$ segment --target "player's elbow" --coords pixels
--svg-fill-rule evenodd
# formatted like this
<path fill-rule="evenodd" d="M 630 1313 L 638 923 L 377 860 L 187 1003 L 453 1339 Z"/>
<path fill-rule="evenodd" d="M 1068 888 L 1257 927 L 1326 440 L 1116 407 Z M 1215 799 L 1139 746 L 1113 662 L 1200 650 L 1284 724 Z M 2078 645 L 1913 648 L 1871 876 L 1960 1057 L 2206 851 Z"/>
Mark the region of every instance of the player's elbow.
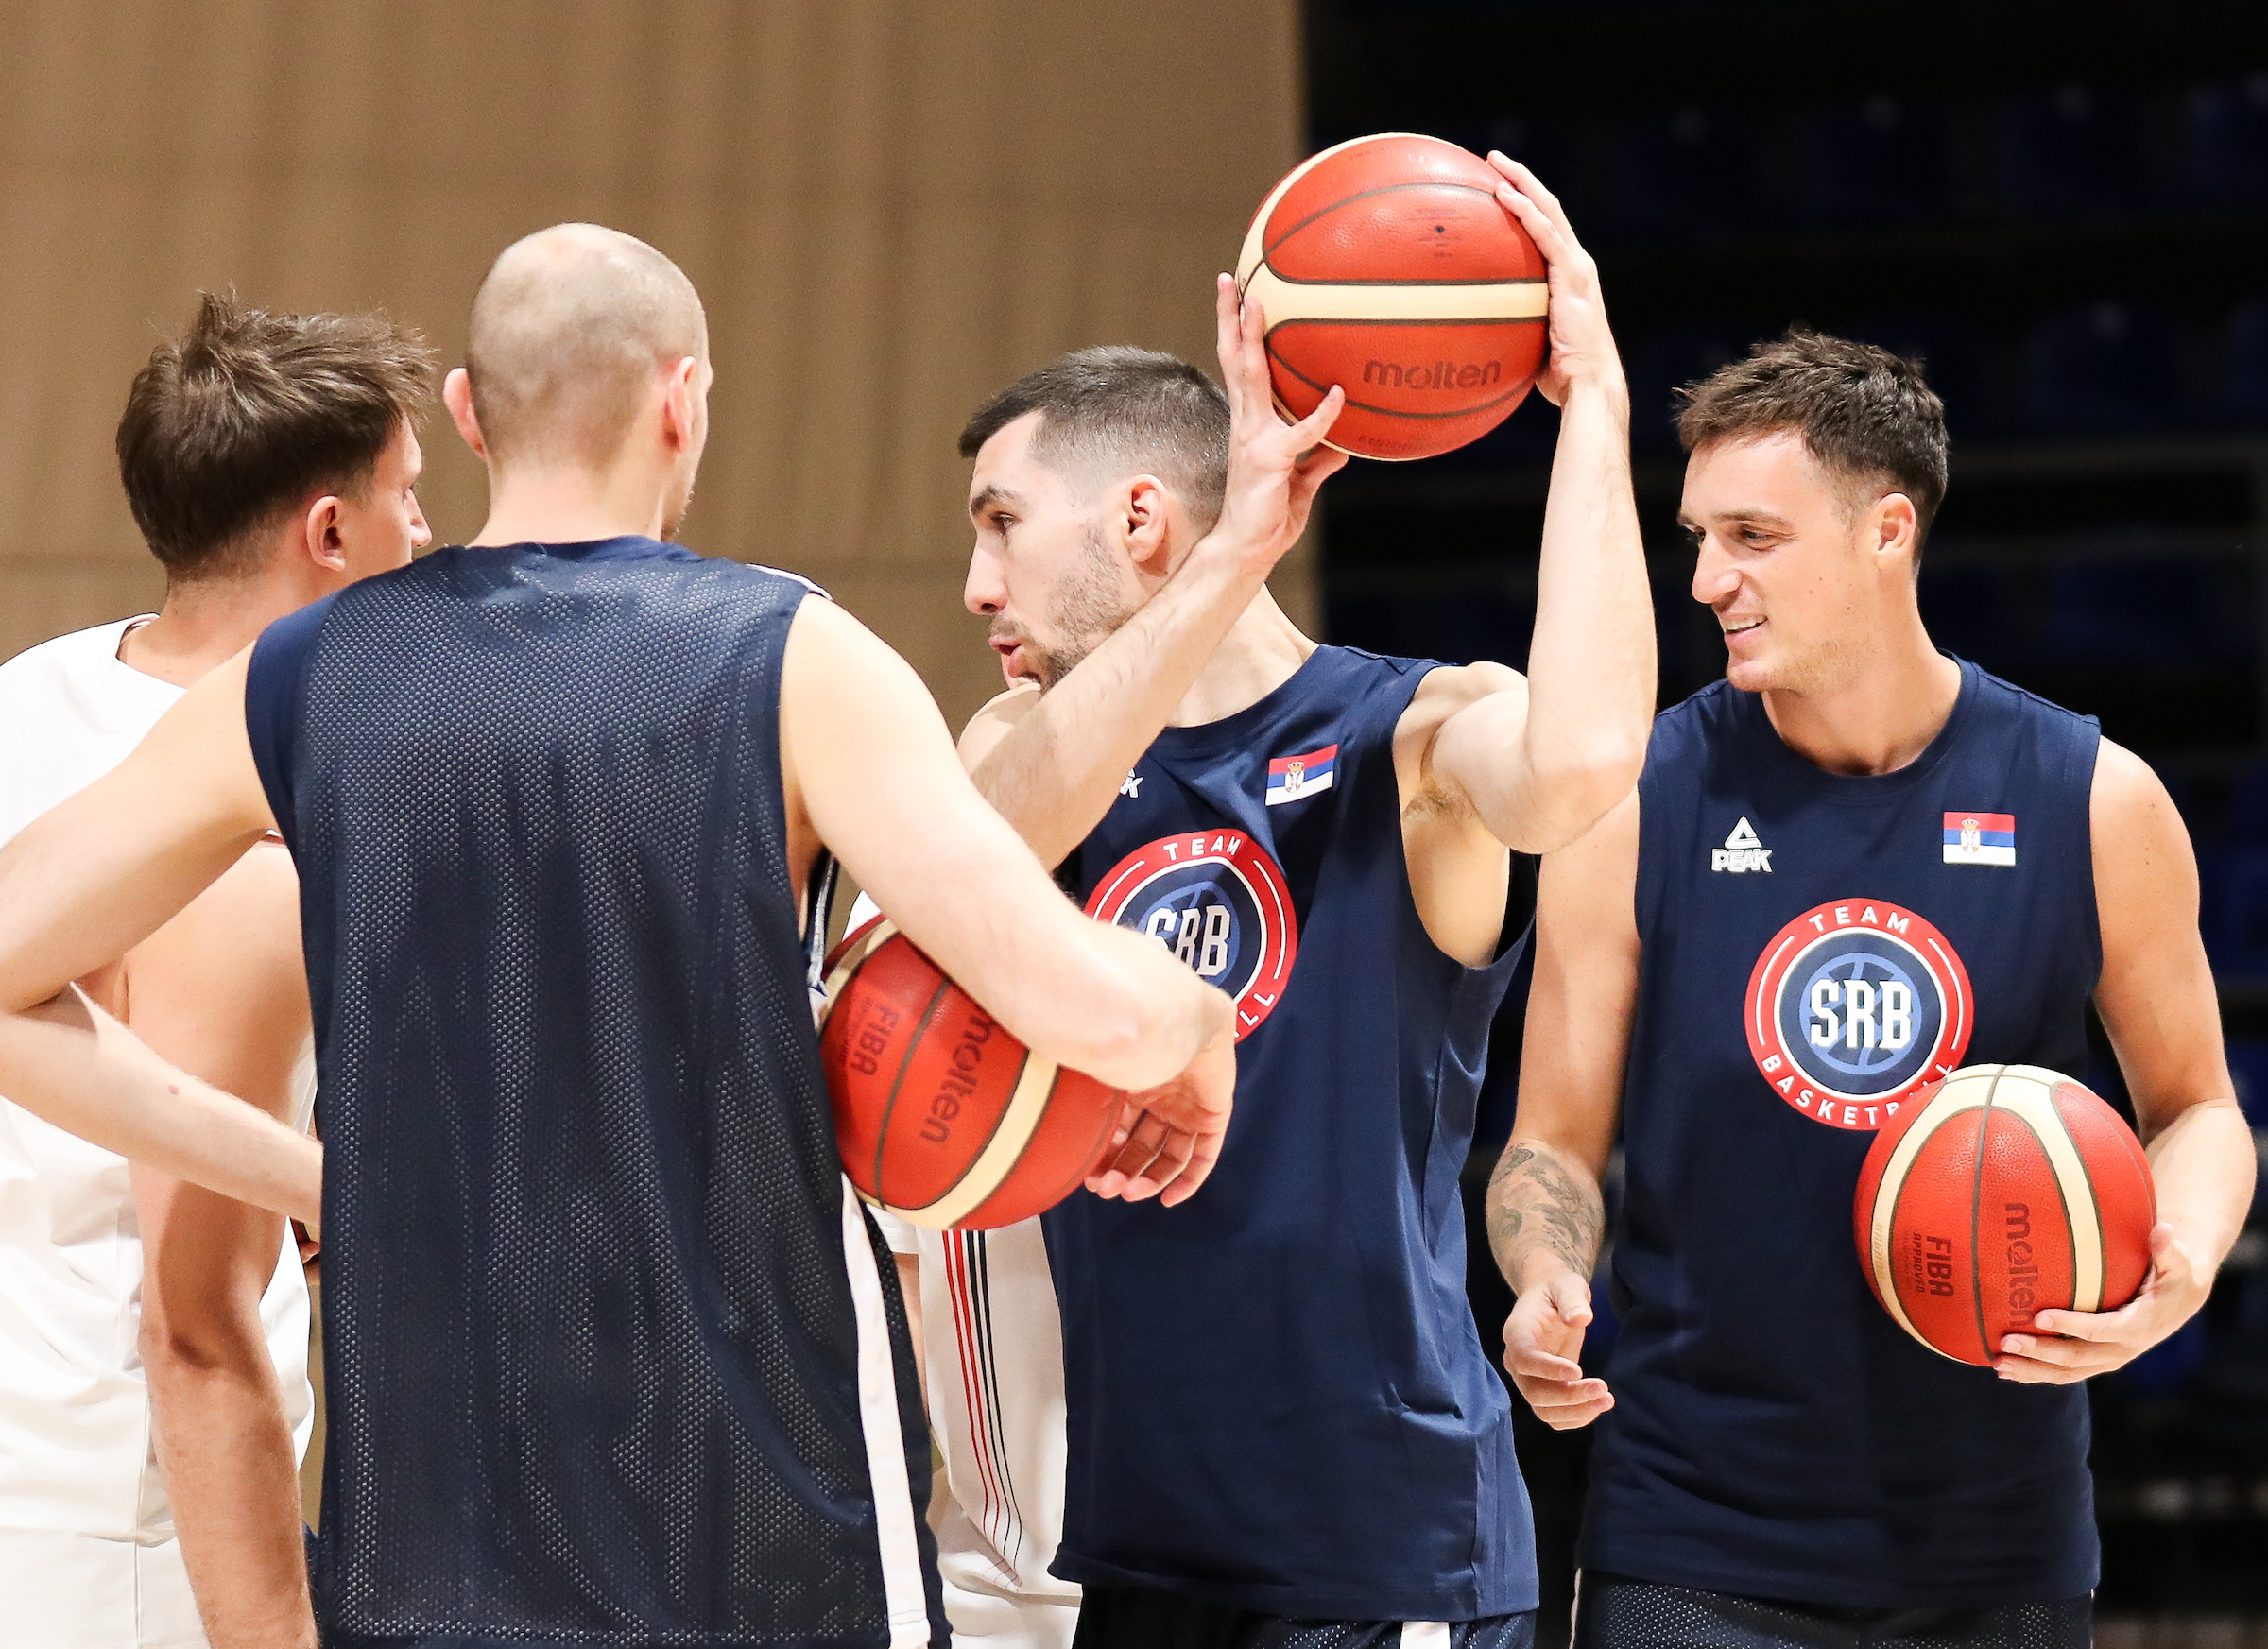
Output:
<path fill-rule="evenodd" d="M 1506 843 L 1523 851 L 1540 854 L 1554 851 L 1582 837 L 1630 793 L 1644 765 L 1645 741 L 1606 733 L 1547 755 L 1539 752 L 1534 767 L 1535 792 L 1538 804 L 1528 810 L 1519 840 Z"/>
<path fill-rule="evenodd" d="M 144 1366 L 153 1383 L 256 1370 L 268 1356 L 256 1298 L 235 1299 L 224 1294 L 176 1306 L 146 1296 L 137 1335 Z"/>

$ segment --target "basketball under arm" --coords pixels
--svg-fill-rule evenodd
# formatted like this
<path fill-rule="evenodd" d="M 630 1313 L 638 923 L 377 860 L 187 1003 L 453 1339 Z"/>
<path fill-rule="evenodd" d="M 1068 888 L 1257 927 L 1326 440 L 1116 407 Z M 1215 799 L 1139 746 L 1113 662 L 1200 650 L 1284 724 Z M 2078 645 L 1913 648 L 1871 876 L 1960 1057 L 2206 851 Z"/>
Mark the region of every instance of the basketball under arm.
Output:
<path fill-rule="evenodd" d="M 1486 1204 L 1490 1245 L 1500 1269 L 1518 1294 L 1564 1270 L 1588 1283 L 1597 1258 L 1605 1226 L 1601 1184 L 1617 1126 L 1638 980 L 1639 944 L 1633 907 L 1638 847 L 1638 801 L 1634 792 L 1584 837 L 1542 860 L 1538 882 L 1534 975 L 1523 1039 L 1517 1119 L 1512 1137 L 1491 1178 Z"/>
<path fill-rule="evenodd" d="M 243 727 L 244 654 L 194 687 L 117 769 L 40 818 L 0 852 L 0 1092 L 44 1120 L 121 1155 L 228 1195 L 314 1223 L 319 1218 L 321 1152 L 313 1142 L 158 1056 L 72 984 L 126 953 L 186 906 L 272 826 Z"/>
<path fill-rule="evenodd" d="M 1231 1034 L 1229 1001 L 1148 938 L 1089 920 L 1065 900 L 1028 848 L 968 780 L 935 703 L 908 664 L 831 602 L 810 600 L 799 610 L 787 644 L 782 693 L 782 765 L 792 819 L 799 805 L 818 837 L 906 935 L 1010 1032 L 1040 1055 L 1127 1090 L 1150 1089 L 1180 1074 L 1202 1050 Z"/>

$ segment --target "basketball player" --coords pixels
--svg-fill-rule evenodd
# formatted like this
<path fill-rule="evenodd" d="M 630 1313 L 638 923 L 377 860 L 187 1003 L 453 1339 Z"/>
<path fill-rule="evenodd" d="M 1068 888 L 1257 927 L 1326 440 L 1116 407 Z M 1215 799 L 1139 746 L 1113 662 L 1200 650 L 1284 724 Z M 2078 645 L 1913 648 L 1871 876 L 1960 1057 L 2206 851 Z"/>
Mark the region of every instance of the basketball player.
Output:
<path fill-rule="evenodd" d="M 1527 1644 L 1536 1600 L 1530 1523 L 1511 1444 L 1509 1405 L 1466 1308 L 1457 1177 L 1470 1131 L 1488 1022 L 1518 954 L 1505 922 L 1515 850 L 1531 853 L 1571 840 L 1617 801 L 1637 774 L 1655 682 L 1651 615 L 1626 465 L 1627 395 L 1591 265 L 1550 194 L 1501 156 L 1503 199 L 1550 259 L 1551 352 L 1539 386 L 1562 409 L 1528 678 L 1493 663 L 1454 669 L 1315 644 L 1289 623 L 1263 584 L 1299 523 L 1270 538 L 1239 524 L 1294 465 L 1248 458 L 1274 429 L 1258 315 L 1219 292 L 1225 397 L 1190 366 L 1135 350 L 1083 351 L 1037 371 L 982 407 L 964 433 L 976 538 L 966 599 L 990 625 L 1010 689 L 977 716 L 962 741 L 979 785 L 1091 912 L 1142 933 L 1236 998 L 1241 1059 L 1236 1119 L 1206 1195 L 1181 1210 L 1076 1196 L 1044 1218 L 1044 1254 L 1026 1228 L 988 1240 L 1023 1280 L 1047 1268 L 1059 1297 L 1068 1426 L 1067 1493 L 1055 1576 L 1082 1586 L 1081 1649 Z M 1318 453 L 1289 476 L 1298 515 L 1338 458 Z M 963 1501 L 970 1520 L 993 1542 L 1011 1519 Z M 1017 1485 L 1022 1523 L 1054 1486 Z"/>
<path fill-rule="evenodd" d="M 928 695 L 900 659 L 799 579 L 673 547 L 708 432 L 706 319 L 686 278 L 654 249 L 610 231 L 569 224 L 508 248 L 484 281 L 446 404 L 490 474 L 490 515 L 478 539 L 317 602 L 205 677 L 117 769 L 27 829 L 0 861 L 0 1089 L 211 1171 L 180 1119 L 228 1105 L 68 991 L 68 982 L 140 940 L 279 826 L 299 864 L 328 1145 L 326 1365 L 333 1429 L 314 1595 L 325 1643 L 356 1646 L 566 1641 L 907 1646 L 944 1640 L 911 1468 L 924 1456 L 893 1275 L 840 1172 L 807 999 L 803 914 L 824 846 L 887 902 L 911 937 L 1041 1054 L 1136 1091 L 1185 1074 L 1132 1116 L 1106 1191 L 1185 1193 L 1208 1173 L 1234 1081 L 1228 999 L 1137 939 L 1079 918 L 964 777 Z M 234 1177 L 295 1208 L 307 1191 L 301 1165 L 250 1141 L 265 1159 Z"/>
<path fill-rule="evenodd" d="M 52 1649 L 139 1649 L 313 1642 L 296 1472 L 312 1426 L 306 1281 L 282 1220 L 92 1147 L 0 1100 L 0 1585 L 10 1640 Z M 135 519 L 167 575 L 162 611 L 56 638 L 0 666 L 0 835 L 9 835 L 116 764 L 187 687 L 250 643 L 269 621 L 363 575 L 404 564 L 428 537 L 415 493 L 421 460 L 414 426 L 430 392 L 431 359 L 414 338 L 380 318 L 271 315 L 208 295 L 186 336 L 159 348 L 134 382 L 117 437 L 122 478 Z M 87 991 L 165 1056 L 303 1130 L 314 1072 L 294 871 L 278 843 L 255 847 L 160 931 L 85 980 Z"/>
<path fill-rule="evenodd" d="M 1942 406 L 1913 364 L 1873 347 L 1797 331 L 1691 389 L 1679 427 L 1690 456 L 1680 519 L 1699 548 L 1692 590 L 1726 633 L 1727 678 L 1659 717 L 1637 794 L 1542 867 L 1537 955 L 1516 1129 L 1490 1188 L 1490 1237 L 1519 1300 L 1506 1331 L 1508 1366 L 1540 1417 L 1561 1428 L 1604 1418 L 1582 1541 L 1577 1640 L 1584 1645 L 2086 1645 L 2098 1561 L 2082 1382 L 2158 1343 L 2200 1306 L 2251 1202 L 2254 1152 L 2225 1064 L 2190 841 L 2159 781 L 2095 726 L 1935 650 L 1916 610 L 1916 561 L 1948 479 Z M 2045 1310 L 1984 1370 L 1939 1356 L 1907 1336 L 1872 1297 L 1851 1246 L 1859 1165 L 1890 1107 L 1963 1063 L 2020 1062 L 2081 1072 L 2090 999 L 2118 1054 L 2157 1181 L 2152 1276 L 2134 1304 L 2104 1314 Z M 1621 1331 L 1603 1382 L 1578 1366 L 1602 1224 L 1599 1179 L 1620 1126 L 1628 1181 L 1612 1263 Z M 1818 940 L 1782 1010 L 1756 999 L 1757 962 L 1785 940 Z M 1990 816 L 1993 852 L 1964 845 L 1961 820 Z"/>

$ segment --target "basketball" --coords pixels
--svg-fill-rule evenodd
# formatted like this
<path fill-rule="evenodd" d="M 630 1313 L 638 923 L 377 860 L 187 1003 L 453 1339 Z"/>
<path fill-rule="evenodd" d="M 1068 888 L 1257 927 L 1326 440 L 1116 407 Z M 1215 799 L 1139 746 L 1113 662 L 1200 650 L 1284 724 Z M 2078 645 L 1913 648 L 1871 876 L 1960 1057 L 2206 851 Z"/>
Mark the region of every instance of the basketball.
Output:
<path fill-rule="evenodd" d="M 1526 232 L 1495 198 L 1502 177 L 1477 156 L 1438 138 L 1394 132 L 1350 140 L 1314 156 L 1285 177 L 1266 198 L 1247 232 L 1236 272 L 1239 290 L 1263 307 L 1273 388 L 1280 408 L 1295 421 L 1313 411 L 1334 383 L 1348 397 L 1328 443 L 1355 455 L 1390 460 L 1420 459 L 1466 445 L 1503 421 L 1524 398 L 1546 359 L 1546 262 Z"/>
<path fill-rule="evenodd" d="M 2145 1279 L 2156 1206 L 2150 1166 L 2136 1137 L 2115 1111 L 2082 1084 L 2050 1070 L 2023 1065 L 1978 1065 L 1956 1070 L 1880 1131 L 1863 1165 L 1854 1213 L 1858 1252 L 1875 1295 L 1904 1330 L 1946 1357 L 1980 1366 L 1992 1364 L 2003 1334 L 2028 1328 L 2036 1310 L 2107 1311 L 2130 1302 Z"/>
<path fill-rule="evenodd" d="M 1123 1094 L 1092 1078 L 1034 1056 L 885 919 L 875 918 L 847 936 L 828 959 L 820 1029 L 821 1056 L 846 1172 L 860 1195 L 919 1225 L 972 1230 L 1005 1226 L 1044 1211 L 1077 1189 L 1108 1145 Z"/>

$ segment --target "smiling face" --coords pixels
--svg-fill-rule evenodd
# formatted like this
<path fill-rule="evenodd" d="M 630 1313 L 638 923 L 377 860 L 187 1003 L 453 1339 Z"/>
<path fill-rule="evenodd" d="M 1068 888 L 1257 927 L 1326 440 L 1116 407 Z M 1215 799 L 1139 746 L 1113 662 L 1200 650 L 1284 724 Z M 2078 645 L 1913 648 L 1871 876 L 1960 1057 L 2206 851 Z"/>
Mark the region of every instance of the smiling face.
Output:
<path fill-rule="evenodd" d="M 1841 482 L 1817 463 L 1798 431 L 1781 431 L 1748 439 L 1728 439 L 1698 448 L 1689 460 L 1679 521 L 1697 547 L 1692 597 L 1711 609 L 1727 640 L 1727 679 L 1743 691 L 1820 695 L 1847 682 L 1899 607 L 1913 607 L 1914 510 L 1904 495 Z"/>
<path fill-rule="evenodd" d="M 1032 455 L 1031 443 L 1044 414 L 1033 411 L 1004 426 L 979 448 L 971 483 L 970 510 L 976 536 L 964 593 L 968 609 L 990 620 L 990 640 L 1009 686 L 1028 680 L 1049 689 L 1128 619 L 1143 602 L 1141 584 L 1103 521 L 1105 500 L 1086 498 L 1062 473 Z"/>

